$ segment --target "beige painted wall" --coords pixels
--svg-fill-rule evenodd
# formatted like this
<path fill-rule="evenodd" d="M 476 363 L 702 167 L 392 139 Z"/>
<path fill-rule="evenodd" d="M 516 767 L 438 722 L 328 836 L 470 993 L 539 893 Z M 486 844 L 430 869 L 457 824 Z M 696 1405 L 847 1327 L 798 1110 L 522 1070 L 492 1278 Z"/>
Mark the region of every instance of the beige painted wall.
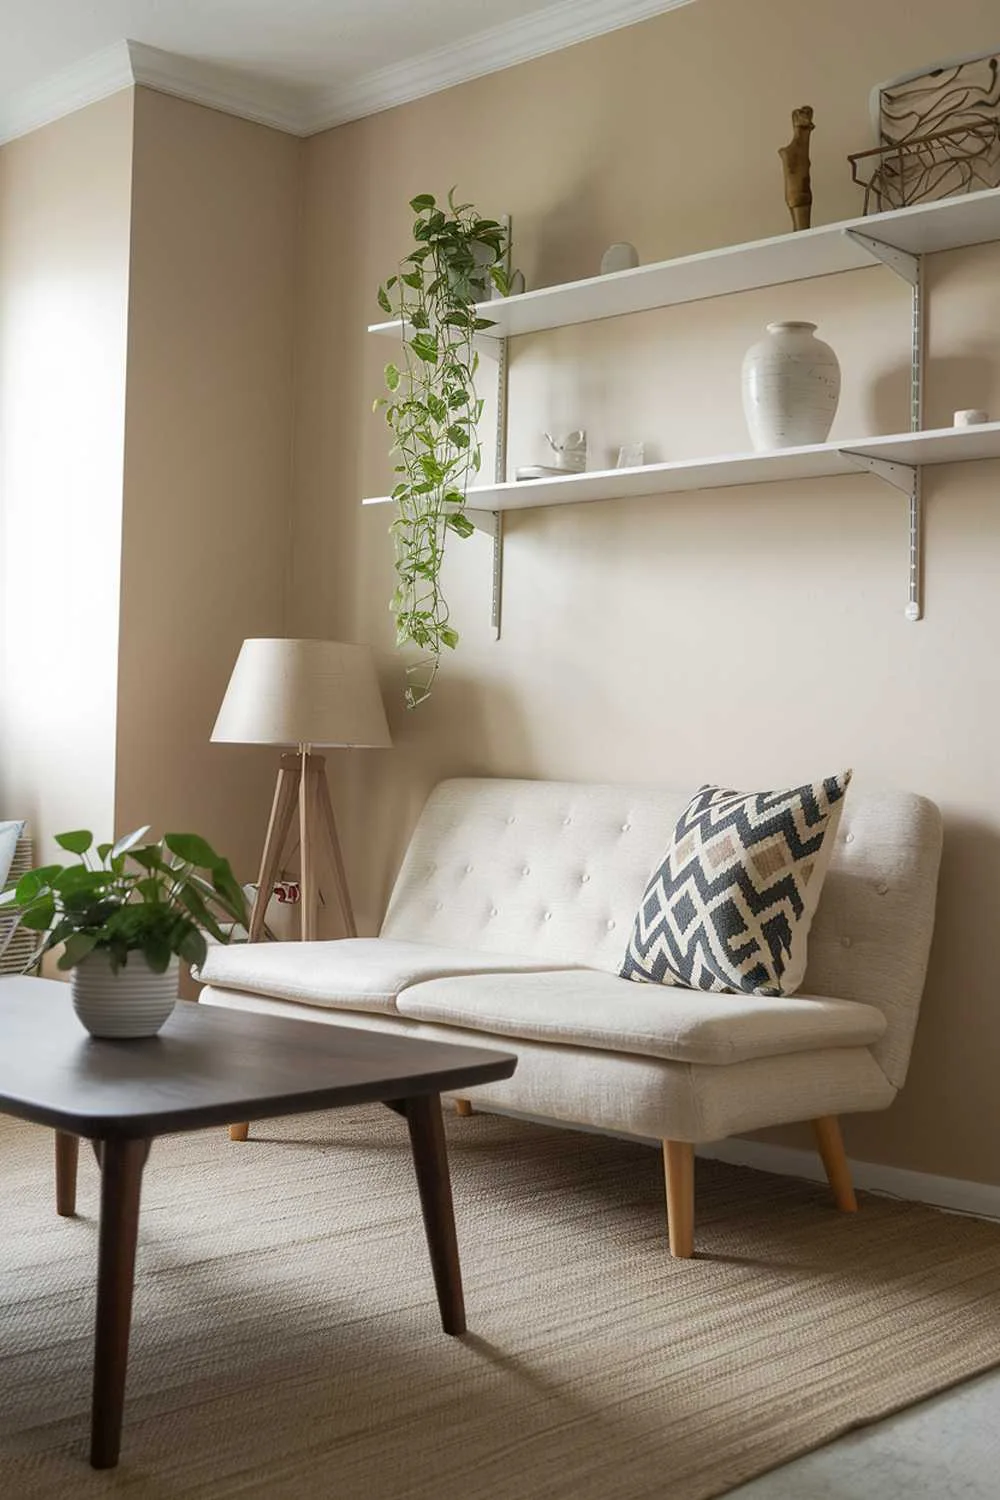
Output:
<path fill-rule="evenodd" d="M 126 434 L 123 576 L 117 719 L 118 761 L 116 827 L 195 828 L 227 854 L 244 879 L 255 874 L 277 765 L 268 750 L 209 744 L 209 735 L 243 637 L 284 633 L 290 526 L 293 296 L 298 229 L 300 142 L 275 131 L 139 87 L 135 101 L 134 183 Z"/>
<path fill-rule="evenodd" d="M 815 223 L 860 212 L 845 154 L 869 144 L 868 91 L 906 68 L 996 45 L 996 8 L 979 0 L 915 0 L 910 6 L 854 0 L 820 8 L 792 0 L 702 0 L 673 14 L 317 137 L 306 144 L 296 431 L 296 521 L 289 630 L 372 642 L 380 651 L 397 748 L 339 765 L 335 791 L 360 918 L 374 931 L 412 820 L 430 784 L 447 773 L 476 773 L 655 782 L 684 788 L 715 777 L 736 786 L 775 785 L 854 765 L 858 787 L 912 787 L 940 801 L 948 823 L 938 926 L 924 1013 L 907 1092 L 887 1115 L 849 1122 L 849 1147 L 862 1159 L 998 1183 L 1000 1011 L 996 991 L 996 907 L 1000 883 L 1000 733 L 993 643 L 1000 634 L 998 469 L 986 463 L 927 476 L 927 620 L 906 623 L 906 509 L 900 496 L 867 477 L 526 512 L 509 518 L 502 641 L 493 642 L 488 623 L 490 545 L 480 536 L 454 548 L 446 576 L 462 643 L 427 706 L 406 716 L 387 603 L 392 586 L 386 516 L 357 503 L 386 484 L 385 433 L 368 413 L 386 351 L 365 338 L 376 286 L 408 246 L 408 197 L 455 184 L 484 211 L 513 214 L 519 263 L 532 286 L 593 273 L 608 242 L 631 238 L 646 261 L 786 230 L 778 146 L 788 139 L 791 108 L 813 103 Z M 644 439 L 663 457 L 746 447 L 737 386 L 741 353 L 770 318 L 812 316 L 842 355 L 846 391 L 834 435 L 897 430 L 906 424 L 907 292 L 882 267 L 520 342 L 513 353 L 511 461 L 535 458 L 546 425 L 587 426 L 598 459 L 626 440 Z M 1000 249 L 990 248 L 933 259 L 929 422 L 945 422 L 957 406 L 1000 407 Z"/>
<path fill-rule="evenodd" d="M 87 825 L 106 836 L 114 819 L 115 738 L 132 138 L 132 94 L 126 91 L 0 148 L 0 706 L 0 816 L 27 816 L 45 852 L 52 832 Z"/>

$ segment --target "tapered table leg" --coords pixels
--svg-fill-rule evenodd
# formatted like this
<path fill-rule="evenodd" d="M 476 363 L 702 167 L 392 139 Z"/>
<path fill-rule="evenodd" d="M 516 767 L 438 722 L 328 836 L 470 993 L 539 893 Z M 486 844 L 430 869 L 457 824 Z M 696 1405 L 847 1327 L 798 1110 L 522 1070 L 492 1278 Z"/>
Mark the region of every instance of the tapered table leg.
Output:
<path fill-rule="evenodd" d="M 55 1131 L 55 1142 L 56 1211 L 59 1216 L 74 1216 L 76 1207 L 76 1191 L 79 1148 L 79 1138 L 75 1135 L 60 1131 Z"/>
<path fill-rule="evenodd" d="M 146 1139 L 124 1140 L 108 1139 L 101 1144 L 101 1194 L 90 1463 L 95 1468 L 112 1468 L 118 1463 L 128 1353 L 142 1170 L 151 1144 Z"/>
<path fill-rule="evenodd" d="M 466 1332 L 466 1319 L 446 1146 L 440 1100 L 438 1094 L 407 1098 L 404 1103 L 426 1234 L 443 1328 L 447 1334 L 458 1335 Z"/>

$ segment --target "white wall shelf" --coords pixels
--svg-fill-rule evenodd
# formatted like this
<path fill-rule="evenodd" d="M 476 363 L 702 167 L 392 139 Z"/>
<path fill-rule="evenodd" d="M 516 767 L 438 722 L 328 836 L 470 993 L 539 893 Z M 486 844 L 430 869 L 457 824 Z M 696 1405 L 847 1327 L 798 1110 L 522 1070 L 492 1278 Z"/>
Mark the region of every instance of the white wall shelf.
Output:
<path fill-rule="evenodd" d="M 478 305 L 478 313 L 493 320 L 494 327 L 480 337 L 498 360 L 498 472 L 495 484 L 475 487 L 467 492 L 467 510 L 478 526 L 492 534 L 494 554 L 491 616 L 499 636 L 502 577 L 503 511 L 786 481 L 803 481 L 867 471 L 903 492 L 909 501 L 908 593 L 905 615 L 912 621 L 922 617 L 923 525 L 921 477 L 924 466 L 1000 458 L 1000 422 L 963 429 L 922 430 L 925 352 L 924 257 L 928 254 L 1000 241 L 1000 188 L 899 209 L 528 292 Z M 910 433 L 840 441 L 767 453 L 743 453 L 519 482 L 505 481 L 507 345 L 513 337 L 869 267 L 884 264 L 911 286 Z M 398 320 L 371 325 L 368 332 L 401 340 L 404 326 Z M 388 497 L 372 497 L 364 505 L 389 504 Z"/>
<path fill-rule="evenodd" d="M 496 324 L 487 334 L 491 341 L 862 268 L 874 264 L 871 252 L 855 237 L 861 235 L 913 257 L 1000 240 L 1000 189 L 992 189 L 714 250 L 580 281 L 547 287 L 480 304 L 476 312 Z M 370 325 L 369 333 L 401 338 L 399 320 Z"/>
<path fill-rule="evenodd" d="M 799 481 L 854 474 L 866 467 L 858 459 L 876 460 L 906 468 L 1000 458 L 1000 421 L 979 426 L 849 440 L 763 453 L 747 453 L 647 465 L 640 468 L 594 471 L 551 478 L 473 487 L 467 493 L 468 509 L 496 512 L 795 480 Z M 389 504 L 389 496 L 366 498 L 364 505 Z"/>

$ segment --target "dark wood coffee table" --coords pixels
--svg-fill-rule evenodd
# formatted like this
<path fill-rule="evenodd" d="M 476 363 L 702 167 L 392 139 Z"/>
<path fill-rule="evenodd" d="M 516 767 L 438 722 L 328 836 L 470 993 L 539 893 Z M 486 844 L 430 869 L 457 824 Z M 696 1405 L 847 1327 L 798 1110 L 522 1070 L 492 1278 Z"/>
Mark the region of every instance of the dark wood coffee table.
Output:
<path fill-rule="evenodd" d="M 96 1319 L 90 1461 L 95 1468 L 114 1467 L 119 1457 L 142 1173 L 154 1136 L 369 1102 L 381 1102 L 406 1118 L 443 1328 L 449 1334 L 463 1334 L 466 1321 L 439 1094 L 511 1076 L 517 1060 L 511 1055 L 345 1027 L 269 1017 L 181 1002 L 158 1037 L 136 1041 L 95 1040 L 87 1035 L 73 1013 L 67 986 L 49 980 L 0 978 L 0 1111 L 56 1130 L 56 1200 L 59 1214 L 74 1214 L 79 1137 L 93 1140 L 101 1167 Z"/>

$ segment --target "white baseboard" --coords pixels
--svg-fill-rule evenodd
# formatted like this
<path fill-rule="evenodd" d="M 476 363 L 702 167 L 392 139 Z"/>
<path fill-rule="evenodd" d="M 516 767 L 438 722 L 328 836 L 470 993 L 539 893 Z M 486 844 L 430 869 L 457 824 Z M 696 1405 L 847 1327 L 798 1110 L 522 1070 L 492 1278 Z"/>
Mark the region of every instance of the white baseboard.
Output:
<path fill-rule="evenodd" d="M 1000 1186 L 938 1176 L 869 1162 L 851 1161 L 851 1171 L 857 1188 L 984 1218 L 1000 1219 Z M 810 1151 L 738 1139 L 727 1140 L 697 1146 L 697 1154 L 704 1157 L 768 1172 L 818 1181 L 826 1179 L 819 1156 Z"/>
<path fill-rule="evenodd" d="M 854 1185 L 860 1189 L 907 1201 L 919 1202 L 948 1211 L 1000 1221 L 1000 1186 L 940 1176 L 873 1163 L 851 1160 L 850 1165 Z M 696 1145 L 697 1156 L 776 1174 L 823 1182 L 826 1176 L 817 1152 L 736 1138 Z M 564 1122 L 495 1106 L 490 1100 L 485 1111 L 547 1126 L 632 1140 L 642 1140 L 659 1150 L 661 1143 L 651 1138 L 637 1137 L 575 1123 Z M 484 1109 L 470 1090 L 476 1109 Z"/>

